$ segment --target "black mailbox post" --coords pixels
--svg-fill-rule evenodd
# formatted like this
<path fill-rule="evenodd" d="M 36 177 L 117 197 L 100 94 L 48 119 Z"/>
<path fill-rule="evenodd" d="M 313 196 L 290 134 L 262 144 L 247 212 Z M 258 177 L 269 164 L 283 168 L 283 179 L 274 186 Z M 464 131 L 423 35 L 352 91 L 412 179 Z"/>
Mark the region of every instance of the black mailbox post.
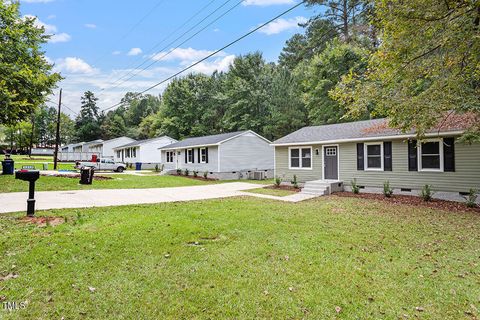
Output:
<path fill-rule="evenodd" d="M 29 197 L 27 201 L 27 216 L 34 216 L 35 210 L 35 201 L 34 197 L 35 187 L 35 182 L 39 179 L 40 175 L 38 170 L 19 170 L 15 172 L 15 179 L 21 179 L 19 180 L 29 181 Z"/>

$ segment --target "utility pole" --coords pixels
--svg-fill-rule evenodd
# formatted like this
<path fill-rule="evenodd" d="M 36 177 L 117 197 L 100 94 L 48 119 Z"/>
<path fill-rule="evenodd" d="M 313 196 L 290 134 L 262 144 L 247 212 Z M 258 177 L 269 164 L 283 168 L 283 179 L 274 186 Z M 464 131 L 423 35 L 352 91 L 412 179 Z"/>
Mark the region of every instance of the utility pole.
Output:
<path fill-rule="evenodd" d="M 61 109 L 61 105 L 62 93 L 62 89 L 60 89 L 59 99 L 58 108 L 57 122 L 56 133 L 55 149 L 54 156 L 54 170 L 57 170 L 58 152 L 59 145 L 60 141 L 60 129 Z"/>

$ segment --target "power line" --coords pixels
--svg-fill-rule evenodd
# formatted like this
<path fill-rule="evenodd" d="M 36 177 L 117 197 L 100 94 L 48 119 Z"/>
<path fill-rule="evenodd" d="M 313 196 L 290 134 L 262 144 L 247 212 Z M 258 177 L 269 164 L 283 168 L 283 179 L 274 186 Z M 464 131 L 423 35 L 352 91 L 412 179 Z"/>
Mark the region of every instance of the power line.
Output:
<path fill-rule="evenodd" d="M 173 35 L 175 34 L 191 21 L 208 7 L 217 0 L 212 0 L 204 6 L 190 17 L 181 25 L 175 29 L 175 30 L 152 47 L 145 52 L 149 54 Z M 134 71 L 130 71 L 112 83 L 114 84 L 121 80 L 125 77 L 132 73 Z M 125 68 L 127 69 L 134 65 L 134 61 Z M 146 61 L 135 67 L 135 69 L 136 69 L 142 66 L 148 59 Z M 183 33 L 181 36 L 176 38 L 175 41 L 179 39 L 180 37 L 184 35 Z M 104 88 L 103 88 L 99 91 L 103 91 L 106 89 Z M 195 26 L 199 25 L 197 23 Z M 101 93 L 99 97 L 102 95 Z"/>
<path fill-rule="evenodd" d="M 170 50 L 160 58 L 155 59 L 155 56 L 160 53 L 181 38 L 186 34 L 199 25 L 232 0 L 227 0 L 219 7 L 195 25 L 189 29 L 180 36 L 162 48 L 159 52 L 155 54 L 150 58 L 142 63 L 136 68 L 140 67 L 152 59 L 152 62 L 145 67 L 139 70 L 135 69 L 119 79 L 120 80 L 133 72 L 134 74 L 131 76 L 112 87 L 107 88 L 109 89 L 113 89 L 118 87 L 124 83 L 130 80 L 156 63 L 160 61 L 177 49 L 182 45 L 196 36 L 217 21 L 229 13 L 243 2 L 243 0 L 241 0 L 229 9 L 216 18 L 208 24 L 202 28 L 185 40 L 183 41 L 174 48 Z"/>
<path fill-rule="evenodd" d="M 157 83 L 149 87 L 141 92 L 135 94 L 134 97 L 137 97 L 145 93 L 174 78 L 184 72 L 190 69 L 213 56 L 229 47 L 238 42 L 249 36 L 270 23 L 300 6 L 304 4 L 306 0 L 303 1 L 286 10 L 262 24 L 222 47 L 211 53 L 187 67 L 179 71 Z M 120 102 L 107 108 L 102 110 L 103 111 L 109 110 L 122 104 L 122 102 Z"/>
<path fill-rule="evenodd" d="M 167 0 L 160 0 L 139 20 L 124 34 L 113 44 L 115 44 L 123 40 L 132 32 L 149 16 L 153 13 L 155 9 L 156 9 L 166 1 Z M 109 53 L 108 52 L 98 58 L 95 61 L 92 65 L 96 65 L 99 61 L 103 60 Z"/>

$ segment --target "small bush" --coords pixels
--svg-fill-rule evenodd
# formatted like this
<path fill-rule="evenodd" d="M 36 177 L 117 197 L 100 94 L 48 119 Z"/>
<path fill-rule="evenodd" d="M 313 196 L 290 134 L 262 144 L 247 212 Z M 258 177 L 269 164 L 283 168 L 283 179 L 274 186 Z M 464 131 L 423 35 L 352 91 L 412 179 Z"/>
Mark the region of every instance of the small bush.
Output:
<path fill-rule="evenodd" d="M 354 194 L 359 194 L 360 190 L 359 186 L 357 185 L 356 178 L 355 178 L 351 181 L 351 185 L 352 191 Z"/>
<path fill-rule="evenodd" d="M 207 179 L 208 175 L 208 171 L 205 171 L 203 174 L 204 179 Z"/>
<path fill-rule="evenodd" d="M 155 166 L 155 170 L 154 168 L 155 172 L 159 172 L 159 167 L 157 163 Z"/>
<path fill-rule="evenodd" d="M 189 176 L 189 170 L 187 169 L 185 169 L 184 174 L 185 176 Z"/>
<path fill-rule="evenodd" d="M 421 191 L 421 196 L 424 201 L 431 201 L 432 197 L 432 194 L 431 185 L 425 184 Z"/>
<path fill-rule="evenodd" d="M 281 178 L 277 176 L 276 178 L 275 176 L 275 186 L 278 187 L 279 187 L 282 181 L 282 180 Z"/>
<path fill-rule="evenodd" d="M 383 194 L 386 196 L 384 197 L 390 198 L 393 194 L 393 190 L 390 186 L 389 182 L 388 180 L 384 182 L 383 187 Z"/>
<path fill-rule="evenodd" d="M 194 170 L 193 172 L 193 176 L 196 177 L 198 177 L 198 171 Z"/>
<path fill-rule="evenodd" d="M 297 176 L 295 175 L 293 175 L 293 180 L 291 182 L 294 188 L 297 189 L 298 189 L 299 186 L 298 185 Z"/>
<path fill-rule="evenodd" d="M 477 205 L 476 201 L 478 196 L 478 192 L 477 190 L 472 188 L 472 189 L 469 190 L 469 194 L 465 197 L 466 201 L 466 206 L 470 208 L 475 208 Z"/>
<path fill-rule="evenodd" d="M 176 169 L 176 171 L 177 175 L 181 175 L 182 171 L 181 169 Z"/>

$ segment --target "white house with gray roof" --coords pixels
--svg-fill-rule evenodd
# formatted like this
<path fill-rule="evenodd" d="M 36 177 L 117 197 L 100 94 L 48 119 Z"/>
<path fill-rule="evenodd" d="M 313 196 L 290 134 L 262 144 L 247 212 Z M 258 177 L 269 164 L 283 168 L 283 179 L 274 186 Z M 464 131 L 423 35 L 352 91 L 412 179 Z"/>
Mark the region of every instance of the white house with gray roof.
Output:
<path fill-rule="evenodd" d="M 177 140 L 167 136 L 161 136 L 161 137 L 131 142 L 114 148 L 114 161 L 132 164 L 141 163 L 141 169 L 153 169 L 157 165 L 161 165 L 162 163 L 158 149 L 164 146 L 177 142 Z"/>
<path fill-rule="evenodd" d="M 306 183 L 306 189 L 313 192 L 326 193 L 345 187 L 349 189 L 354 178 L 360 189 L 381 192 L 384 182 L 388 181 L 396 193 L 417 194 L 425 184 L 430 184 L 436 196 L 460 200 L 471 188 L 480 190 L 480 143 L 468 144 L 461 142 L 458 138 L 471 123 L 479 120 L 468 115 L 454 115 L 445 120 L 440 119 L 438 126 L 427 132 L 421 141 L 417 141 L 415 132 L 403 132 L 390 126 L 387 119 L 379 119 L 319 126 L 305 127 L 273 142 L 275 149 L 275 174 L 289 184 L 294 175 L 300 183 Z"/>
<path fill-rule="evenodd" d="M 204 172 L 208 172 L 208 177 L 218 179 L 238 179 L 251 178 L 255 175 L 256 178 L 262 177 L 273 178 L 274 156 L 274 148 L 270 145 L 270 141 L 254 132 L 250 130 L 241 131 L 198 137 L 188 138 L 164 147 L 160 149 L 162 162 L 166 171 L 173 173 L 177 171 L 177 169 L 182 170 L 188 169 L 190 172 L 197 171 L 199 176 L 203 176 Z"/>

